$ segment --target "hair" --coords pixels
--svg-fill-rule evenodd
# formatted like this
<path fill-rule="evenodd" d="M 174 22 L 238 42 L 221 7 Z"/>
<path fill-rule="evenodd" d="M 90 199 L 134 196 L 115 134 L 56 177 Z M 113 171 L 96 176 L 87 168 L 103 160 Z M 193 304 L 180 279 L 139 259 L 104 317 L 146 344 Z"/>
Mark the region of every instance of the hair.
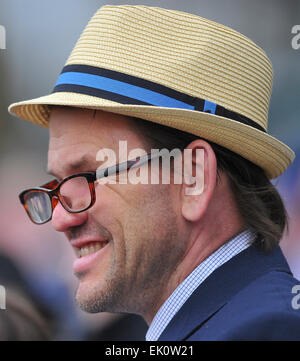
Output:
<path fill-rule="evenodd" d="M 266 175 L 263 169 L 241 156 L 217 144 L 206 140 L 212 148 L 215 154 L 217 162 L 217 183 L 222 173 L 226 174 L 239 211 L 246 225 L 256 236 L 254 242 L 261 250 L 268 252 L 279 243 L 288 224 L 287 213 L 283 202 L 278 192 Z M 200 138 L 198 136 L 166 126 L 136 118 L 132 118 L 136 125 L 139 132 L 143 137 L 148 146 L 152 148 L 165 148 L 170 151 L 173 149 L 178 148 L 182 151 L 193 141 Z"/>

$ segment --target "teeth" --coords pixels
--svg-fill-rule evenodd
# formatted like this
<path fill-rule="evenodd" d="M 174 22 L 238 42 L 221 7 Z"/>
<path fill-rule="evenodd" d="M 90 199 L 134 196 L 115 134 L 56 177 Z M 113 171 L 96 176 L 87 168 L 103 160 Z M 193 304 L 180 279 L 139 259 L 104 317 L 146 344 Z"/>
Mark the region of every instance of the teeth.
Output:
<path fill-rule="evenodd" d="M 83 257 L 96 252 L 103 248 L 108 242 L 108 241 L 106 242 L 94 242 L 91 244 L 81 248 L 76 251 L 78 258 Z"/>

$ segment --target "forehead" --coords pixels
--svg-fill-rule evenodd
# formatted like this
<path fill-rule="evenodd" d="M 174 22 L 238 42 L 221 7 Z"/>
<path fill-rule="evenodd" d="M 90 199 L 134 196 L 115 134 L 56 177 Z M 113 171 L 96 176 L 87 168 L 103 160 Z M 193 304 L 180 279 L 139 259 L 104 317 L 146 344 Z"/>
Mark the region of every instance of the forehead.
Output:
<path fill-rule="evenodd" d="M 100 142 L 114 142 L 118 138 L 123 139 L 127 137 L 129 141 L 139 138 L 135 131 L 135 127 L 132 118 L 117 114 L 101 111 L 97 111 L 88 109 L 65 107 L 55 107 L 51 112 L 49 124 L 50 136 L 50 145 L 62 142 L 62 143 L 71 142 L 75 142 L 79 139 L 92 141 L 96 140 Z"/>
<path fill-rule="evenodd" d="M 140 135 L 136 132 L 133 119 L 120 115 L 107 112 L 76 108 L 65 108 L 56 107 L 51 112 L 49 126 L 49 131 L 50 137 L 49 141 L 48 164 L 49 172 L 55 174 L 70 173 L 68 169 L 69 166 L 77 164 L 77 168 L 81 169 L 81 165 L 91 166 L 96 162 L 96 155 L 98 151 L 104 148 L 112 149 L 118 158 L 118 151 L 119 141 L 127 140 L 128 150 L 135 148 L 141 148 L 143 145 Z"/>

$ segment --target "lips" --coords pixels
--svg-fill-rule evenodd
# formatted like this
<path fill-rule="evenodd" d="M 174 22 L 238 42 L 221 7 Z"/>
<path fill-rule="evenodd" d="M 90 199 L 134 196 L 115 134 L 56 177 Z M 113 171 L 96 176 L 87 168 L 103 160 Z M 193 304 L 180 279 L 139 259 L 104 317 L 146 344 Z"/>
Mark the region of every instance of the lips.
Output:
<path fill-rule="evenodd" d="M 93 266 L 93 264 L 101 261 L 100 259 L 103 255 L 109 243 L 109 240 L 103 240 L 81 240 L 71 242 L 76 254 L 77 258 L 74 262 L 73 267 L 74 273 L 78 273 L 86 271 Z"/>

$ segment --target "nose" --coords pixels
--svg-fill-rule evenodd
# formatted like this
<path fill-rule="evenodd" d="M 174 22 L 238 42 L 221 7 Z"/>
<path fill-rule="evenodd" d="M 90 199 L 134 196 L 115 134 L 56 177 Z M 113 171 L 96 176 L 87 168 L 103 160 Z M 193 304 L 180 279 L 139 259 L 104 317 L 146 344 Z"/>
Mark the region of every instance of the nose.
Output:
<path fill-rule="evenodd" d="M 61 204 L 62 203 L 58 202 L 53 211 L 52 218 L 52 224 L 55 230 L 61 232 L 65 232 L 69 230 L 70 228 L 81 225 L 86 222 L 86 221 L 88 217 L 87 211 L 79 213 L 71 213 L 65 210 Z"/>

